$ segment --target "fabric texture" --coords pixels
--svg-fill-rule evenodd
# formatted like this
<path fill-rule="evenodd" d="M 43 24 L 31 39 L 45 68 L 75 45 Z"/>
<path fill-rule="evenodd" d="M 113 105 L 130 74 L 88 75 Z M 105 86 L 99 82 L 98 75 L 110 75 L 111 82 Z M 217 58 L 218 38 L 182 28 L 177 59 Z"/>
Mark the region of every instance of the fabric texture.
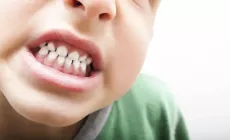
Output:
<path fill-rule="evenodd" d="M 144 74 L 140 74 L 134 84 L 128 92 L 121 98 L 116 101 L 110 106 L 96 112 L 90 115 L 89 116 L 85 124 L 78 134 L 74 140 L 189 140 L 189 138 L 184 120 L 182 115 L 174 101 L 171 93 L 166 84 L 158 80 Z"/>
<path fill-rule="evenodd" d="M 86 121 L 81 129 L 77 135 L 74 139 L 75 140 L 95 140 L 98 135 L 101 131 L 105 124 L 110 113 L 111 107 L 112 106 L 109 106 L 105 108 L 97 111 L 91 114 L 87 117 Z"/>
<path fill-rule="evenodd" d="M 112 105 L 111 111 L 107 121 L 103 129 L 96 139 L 99 140 L 189 140 L 189 138 L 185 123 L 181 113 L 175 103 L 171 93 L 168 87 L 163 82 L 143 74 L 140 74 L 136 81 L 128 93 L 118 100 Z"/>

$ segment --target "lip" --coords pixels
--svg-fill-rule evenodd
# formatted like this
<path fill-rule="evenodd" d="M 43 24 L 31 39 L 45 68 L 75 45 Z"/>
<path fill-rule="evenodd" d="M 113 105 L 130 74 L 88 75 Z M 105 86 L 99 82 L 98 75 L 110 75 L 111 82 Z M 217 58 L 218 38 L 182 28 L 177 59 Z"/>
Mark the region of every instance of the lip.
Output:
<path fill-rule="evenodd" d="M 102 82 L 102 71 L 101 73 L 102 63 L 101 54 L 99 49 L 94 43 L 87 40 L 82 39 L 67 31 L 66 31 L 54 30 L 56 31 L 52 31 L 48 32 L 33 40 L 28 43 L 26 51 L 23 52 L 21 56 L 22 56 L 22 62 L 23 70 L 32 77 L 40 82 L 46 83 L 61 88 L 65 89 L 69 91 L 78 92 L 83 92 L 94 89 L 95 88 Z M 60 41 L 65 43 L 69 45 L 74 48 L 79 49 L 85 52 L 91 56 L 94 62 L 94 66 L 98 69 L 100 69 L 100 71 L 94 73 L 92 76 L 88 77 L 80 77 L 63 73 L 57 70 L 44 65 L 37 61 L 35 57 L 33 55 L 29 50 L 29 48 L 38 46 L 42 43 L 49 41 Z"/>

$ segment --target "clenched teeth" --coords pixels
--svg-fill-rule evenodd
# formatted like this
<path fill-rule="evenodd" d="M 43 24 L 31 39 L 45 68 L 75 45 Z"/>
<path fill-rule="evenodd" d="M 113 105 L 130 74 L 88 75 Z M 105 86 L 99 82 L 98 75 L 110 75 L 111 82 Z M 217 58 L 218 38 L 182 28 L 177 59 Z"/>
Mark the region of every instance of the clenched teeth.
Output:
<path fill-rule="evenodd" d="M 90 66 L 92 62 L 92 58 L 87 55 L 86 54 L 82 55 L 77 51 L 75 50 L 69 53 L 67 47 L 63 46 L 63 45 L 56 47 L 55 48 L 55 43 L 51 42 L 47 43 L 46 41 L 45 43 L 43 43 L 39 46 L 40 50 L 35 54 L 35 57 L 42 63 L 47 66 L 52 67 L 65 73 L 81 76 L 85 76 L 90 74 L 87 73 L 87 70 L 91 68 Z"/>

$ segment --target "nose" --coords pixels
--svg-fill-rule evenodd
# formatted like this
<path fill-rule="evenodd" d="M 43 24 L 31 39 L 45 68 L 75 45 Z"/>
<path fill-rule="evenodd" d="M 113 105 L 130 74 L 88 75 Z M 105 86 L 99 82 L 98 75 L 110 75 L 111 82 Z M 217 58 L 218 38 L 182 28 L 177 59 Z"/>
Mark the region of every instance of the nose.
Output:
<path fill-rule="evenodd" d="M 80 8 L 78 9 L 84 10 L 85 14 L 86 14 L 87 18 L 92 19 L 96 19 L 94 18 L 101 20 L 113 20 L 116 15 L 116 9 L 115 0 L 65 0 L 69 3 L 68 4 L 75 8 Z"/>

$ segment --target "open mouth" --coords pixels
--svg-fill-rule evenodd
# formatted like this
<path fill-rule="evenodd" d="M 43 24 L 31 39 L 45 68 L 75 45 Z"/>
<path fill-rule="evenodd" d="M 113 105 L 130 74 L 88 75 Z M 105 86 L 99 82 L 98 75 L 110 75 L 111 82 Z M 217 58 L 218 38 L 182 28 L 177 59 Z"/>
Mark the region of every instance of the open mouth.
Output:
<path fill-rule="evenodd" d="M 30 51 L 38 61 L 44 65 L 52 68 L 67 74 L 69 74 L 82 77 L 89 77 L 100 70 L 94 69 L 93 61 L 91 56 L 85 52 L 81 50 L 74 49 L 70 47 L 67 46 L 67 45 L 57 41 L 46 41 L 48 42 L 44 42 L 38 46 L 29 49 Z"/>
<path fill-rule="evenodd" d="M 101 53 L 98 47 L 92 42 L 79 38 L 67 31 L 51 31 L 32 41 L 27 45 L 27 51 L 22 55 L 22 59 L 25 65 L 24 70 L 32 77 L 38 80 L 43 82 L 47 82 L 63 88 L 69 89 L 78 92 L 89 90 L 96 87 L 102 80 L 102 67 L 103 69 Z"/>

